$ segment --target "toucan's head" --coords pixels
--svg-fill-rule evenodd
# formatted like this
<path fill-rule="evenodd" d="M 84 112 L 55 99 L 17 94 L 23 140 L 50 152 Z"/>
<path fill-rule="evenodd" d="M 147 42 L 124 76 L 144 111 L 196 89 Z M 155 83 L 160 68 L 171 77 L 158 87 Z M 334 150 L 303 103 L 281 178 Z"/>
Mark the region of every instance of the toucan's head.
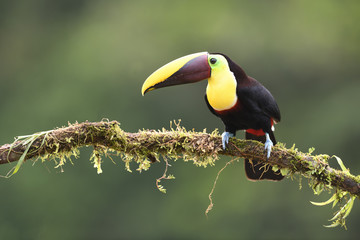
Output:
<path fill-rule="evenodd" d="M 224 70 L 229 70 L 229 65 L 227 60 L 225 56 L 221 54 L 210 54 L 207 52 L 201 52 L 188 55 L 177 59 L 165 65 L 157 70 L 148 77 L 144 83 L 141 91 L 143 95 L 148 92 L 155 89 L 170 86 L 196 82 L 211 78 L 214 75 Z"/>

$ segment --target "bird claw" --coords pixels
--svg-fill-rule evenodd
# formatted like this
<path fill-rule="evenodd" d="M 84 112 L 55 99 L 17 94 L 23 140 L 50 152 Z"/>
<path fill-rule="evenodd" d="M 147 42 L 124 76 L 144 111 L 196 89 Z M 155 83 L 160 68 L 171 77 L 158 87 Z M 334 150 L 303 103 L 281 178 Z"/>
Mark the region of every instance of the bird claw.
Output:
<path fill-rule="evenodd" d="M 268 133 L 266 133 L 266 140 L 264 146 L 265 144 L 265 150 L 267 153 L 267 159 L 269 159 L 271 152 L 272 146 L 273 148 L 273 143 L 270 138 Z"/>
<path fill-rule="evenodd" d="M 227 143 L 228 145 L 229 139 L 229 138 L 234 136 L 235 135 L 229 132 L 223 132 L 222 135 L 222 146 L 224 151 L 226 148 Z"/>

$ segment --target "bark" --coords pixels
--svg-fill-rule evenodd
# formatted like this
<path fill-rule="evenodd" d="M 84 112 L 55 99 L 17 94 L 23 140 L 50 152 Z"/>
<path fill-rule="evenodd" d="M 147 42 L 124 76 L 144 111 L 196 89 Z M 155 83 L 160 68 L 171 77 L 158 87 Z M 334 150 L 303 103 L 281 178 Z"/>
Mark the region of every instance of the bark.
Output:
<path fill-rule="evenodd" d="M 347 171 L 334 169 L 328 165 L 329 155 L 316 155 L 301 152 L 293 148 L 288 149 L 281 145 L 273 147 L 270 159 L 266 159 L 263 144 L 255 141 L 232 138 L 226 150 L 221 149 L 221 136 L 215 132 L 211 133 L 188 131 L 178 126 L 174 129 L 158 131 L 152 130 L 145 130 L 134 133 L 123 132 L 120 128 L 120 124 L 114 120 L 110 122 L 89 122 L 79 123 L 49 131 L 19 138 L 15 143 L 0 145 L 0 164 L 18 161 L 23 157 L 23 161 L 40 157 L 44 159 L 65 156 L 83 146 L 92 146 L 104 152 L 108 150 L 116 152 L 132 158 L 140 165 L 149 159 L 151 162 L 160 161 L 160 156 L 171 158 L 181 157 L 185 160 L 192 161 L 199 165 L 214 164 L 219 155 L 238 157 L 255 158 L 281 169 L 290 174 L 298 173 L 313 180 L 315 187 L 320 184 L 325 187 L 333 188 L 347 192 L 358 197 L 360 196 L 360 179 Z"/>

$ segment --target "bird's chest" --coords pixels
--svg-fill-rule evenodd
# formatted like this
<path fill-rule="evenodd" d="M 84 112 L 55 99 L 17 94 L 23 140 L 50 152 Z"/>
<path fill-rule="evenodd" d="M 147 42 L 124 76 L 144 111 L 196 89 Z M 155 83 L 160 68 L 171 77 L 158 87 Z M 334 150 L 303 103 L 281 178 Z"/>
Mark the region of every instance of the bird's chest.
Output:
<path fill-rule="evenodd" d="M 236 93 L 236 89 L 237 83 L 234 75 L 230 72 L 229 74 L 225 74 L 221 76 L 213 77 L 209 78 L 207 87 L 206 92 L 209 104 L 217 111 L 222 111 L 230 109 L 236 105 L 238 99 Z"/>

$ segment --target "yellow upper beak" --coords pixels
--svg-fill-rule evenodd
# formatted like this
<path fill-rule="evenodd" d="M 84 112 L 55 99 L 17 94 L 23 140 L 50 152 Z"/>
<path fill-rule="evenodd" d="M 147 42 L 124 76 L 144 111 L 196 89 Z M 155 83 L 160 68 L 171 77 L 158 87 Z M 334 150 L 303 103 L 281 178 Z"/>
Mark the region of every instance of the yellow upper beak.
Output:
<path fill-rule="evenodd" d="M 157 70 L 148 77 L 143 84 L 141 92 L 143 95 L 148 92 L 157 88 L 195 82 L 207 79 L 211 76 L 211 70 L 210 66 L 208 62 L 208 52 L 201 52 L 188 55 L 177 59 L 165 65 Z"/>

